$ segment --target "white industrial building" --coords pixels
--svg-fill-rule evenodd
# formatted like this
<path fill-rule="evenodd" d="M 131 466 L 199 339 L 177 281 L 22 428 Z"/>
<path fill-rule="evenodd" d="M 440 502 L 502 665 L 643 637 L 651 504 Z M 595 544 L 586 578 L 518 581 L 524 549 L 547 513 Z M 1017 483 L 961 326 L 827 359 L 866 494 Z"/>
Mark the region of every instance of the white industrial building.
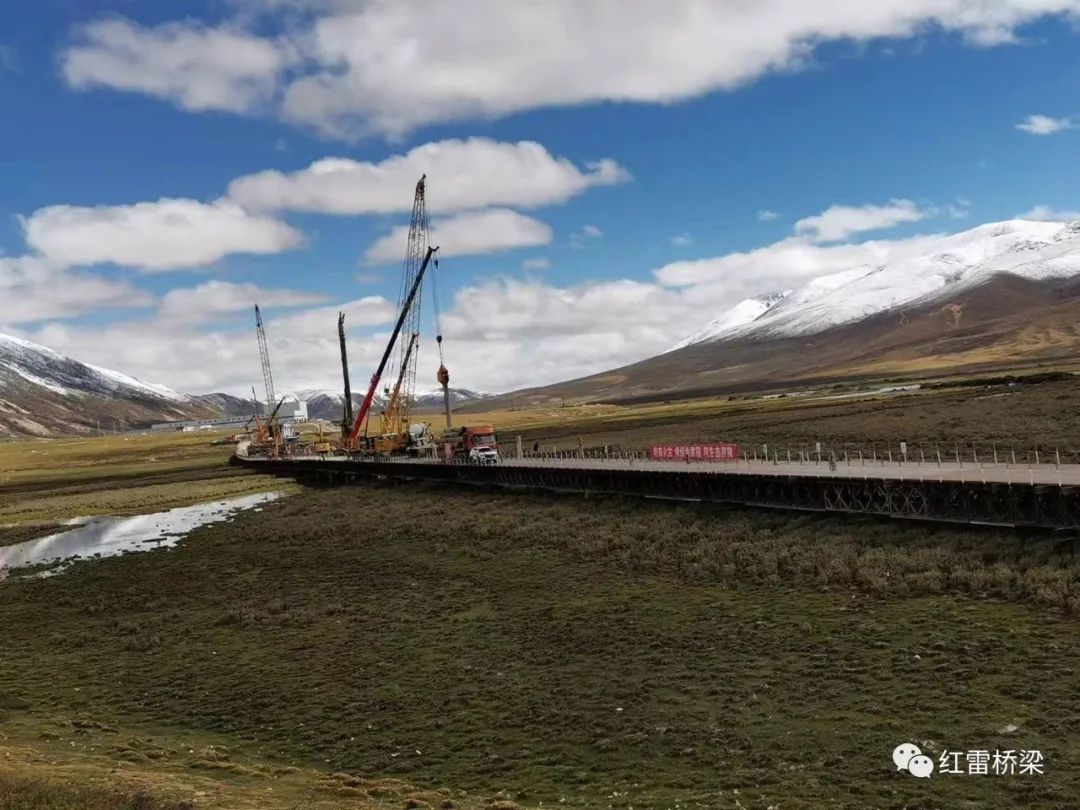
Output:
<path fill-rule="evenodd" d="M 252 419 L 252 415 L 242 415 L 203 419 L 174 421 L 154 424 L 150 426 L 152 431 L 187 431 L 231 427 L 244 427 Z M 277 413 L 277 419 L 284 423 L 295 423 L 308 421 L 307 403 L 294 397 L 285 397 Z"/>

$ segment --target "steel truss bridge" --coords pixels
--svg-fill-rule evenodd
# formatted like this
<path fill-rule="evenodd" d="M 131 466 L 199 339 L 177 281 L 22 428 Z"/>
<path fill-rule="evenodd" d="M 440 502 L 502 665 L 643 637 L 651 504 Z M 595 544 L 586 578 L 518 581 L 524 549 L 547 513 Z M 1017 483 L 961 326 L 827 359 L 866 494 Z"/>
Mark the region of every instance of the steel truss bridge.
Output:
<path fill-rule="evenodd" d="M 1080 465 L 1044 465 L 1036 469 L 997 465 L 981 469 L 921 466 L 868 468 L 744 462 L 739 465 L 636 461 L 624 459 L 511 459 L 497 465 L 482 466 L 410 460 L 306 457 L 271 459 L 234 457 L 235 464 L 311 483 L 338 484 L 385 478 L 582 493 L 669 499 L 775 509 L 1056 530 L 1080 528 Z"/>

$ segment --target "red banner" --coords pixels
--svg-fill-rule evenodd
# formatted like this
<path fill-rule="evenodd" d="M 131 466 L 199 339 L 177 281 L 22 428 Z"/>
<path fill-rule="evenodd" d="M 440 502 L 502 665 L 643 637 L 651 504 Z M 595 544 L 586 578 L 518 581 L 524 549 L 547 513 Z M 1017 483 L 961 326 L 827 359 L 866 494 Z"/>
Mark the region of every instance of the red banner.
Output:
<path fill-rule="evenodd" d="M 693 444 L 691 445 L 654 445 L 650 447 L 649 455 L 652 460 L 701 461 L 734 461 L 738 459 L 738 444 Z"/>

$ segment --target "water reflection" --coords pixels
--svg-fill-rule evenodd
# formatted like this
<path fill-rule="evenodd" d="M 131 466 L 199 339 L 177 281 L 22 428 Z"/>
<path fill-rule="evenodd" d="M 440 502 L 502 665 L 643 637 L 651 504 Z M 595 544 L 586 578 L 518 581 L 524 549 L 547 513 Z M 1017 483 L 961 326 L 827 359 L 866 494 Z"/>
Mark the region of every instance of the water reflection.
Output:
<path fill-rule="evenodd" d="M 278 498 L 281 493 L 259 493 L 252 495 L 176 508 L 166 511 L 131 517 L 108 517 L 80 518 L 76 528 L 26 542 L 0 548 L 0 579 L 6 577 L 11 569 L 29 565 L 53 563 L 72 558 L 105 557 L 133 551 L 142 551 L 173 545 L 184 535 L 199 526 L 223 521 L 238 512 Z"/>

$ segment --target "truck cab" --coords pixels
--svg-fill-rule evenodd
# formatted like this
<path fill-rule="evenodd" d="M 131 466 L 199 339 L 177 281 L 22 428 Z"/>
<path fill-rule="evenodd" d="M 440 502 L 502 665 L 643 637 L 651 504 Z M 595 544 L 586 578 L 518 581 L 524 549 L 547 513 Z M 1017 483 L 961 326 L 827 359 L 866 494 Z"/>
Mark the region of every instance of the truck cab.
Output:
<path fill-rule="evenodd" d="M 449 429 L 442 436 L 445 460 L 481 464 L 497 464 L 499 460 L 498 445 L 494 427 L 490 425 L 482 425 Z"/>

